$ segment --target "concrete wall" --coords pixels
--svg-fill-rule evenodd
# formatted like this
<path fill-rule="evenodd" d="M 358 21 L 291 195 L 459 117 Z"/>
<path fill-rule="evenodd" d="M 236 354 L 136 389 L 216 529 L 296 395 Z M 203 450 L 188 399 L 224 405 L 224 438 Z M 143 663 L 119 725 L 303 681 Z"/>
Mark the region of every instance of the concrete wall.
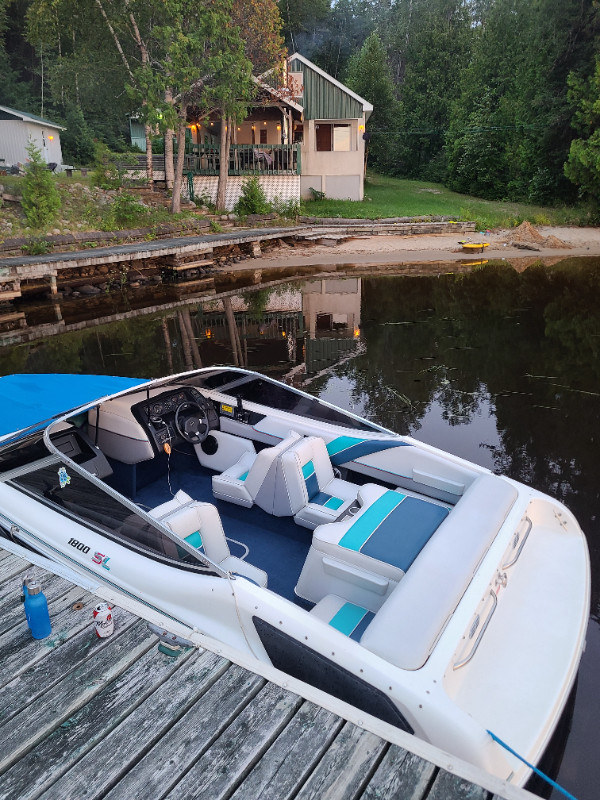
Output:
<path fill-rule="evenodd" d="M 301 194 L 303 198 L 311 199 L 310 187 L 325 193 L 327 198 L 337 199 L 364 200 L 364 155 L 365 143 L 362 137 L 365 122 L 364 118 L 349 120 L 322 120 L 326 124 L 350 124 L 350 150 L 333 151 L 317 151 L 316 138 L 316 126 L 322 123 L 318 120 L 309 120 L 304 122 L 304 139 L 301 150 L 302 166 Z"/>
<path fill-rule="evenodd" d="M 13 120 L 0 120 L 0 157 L 5 160 L 6 165 L 24 164 L 28 159 L 26 147 L 31 139 L 40 150 L 47 163 L 55 162 L 62 165 L 62 155 L 60 141 L 60 131 L 55 128 L 29 121 Z"/>

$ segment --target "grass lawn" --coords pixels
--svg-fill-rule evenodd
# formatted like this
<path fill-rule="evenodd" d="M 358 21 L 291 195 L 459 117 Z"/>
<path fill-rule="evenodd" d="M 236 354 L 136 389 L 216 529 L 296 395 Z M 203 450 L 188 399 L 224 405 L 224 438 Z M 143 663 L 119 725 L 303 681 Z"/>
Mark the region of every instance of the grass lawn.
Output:
<path fill-rule="evenodd" d="M 362 202 L 335 200 L 303 201 L 303 212 L 309 216 L 375 219 L 402 216 L 449 216 L 457 220 L 475 221 L 480 229 L 502 227 L 513 227 L 526 220 L 538 225 L 587 225 L 596 223 L 588 209 L 581 207 L 545 207 L 505 201 L 490 201 L 456 193 L 446 189 L 443 185 L 412 180 L 406 180 L 369 173 L 365 183 L 365 198 Z"/>

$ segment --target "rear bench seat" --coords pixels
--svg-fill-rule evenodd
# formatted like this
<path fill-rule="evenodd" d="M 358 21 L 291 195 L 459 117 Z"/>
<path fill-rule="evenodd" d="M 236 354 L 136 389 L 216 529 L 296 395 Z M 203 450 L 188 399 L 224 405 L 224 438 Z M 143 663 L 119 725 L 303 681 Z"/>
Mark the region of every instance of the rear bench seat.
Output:
<path fill-rule="evenodd" d="M 310 611 L 342 632 L 359 636 L 360 644 L 385 660 L 402 669 L 415 670 L 423 666 L 430 654 L 447 620 L 454 611 L 471 580 L 474 573 L 498 532 L 518 496 L 517 489 L 503 479 L 493 475 L 485 475 L 476 480 L 416 558 L 408 571 L 373 617 L 366 617 L 368 609 L 334 595 L 327 595 Z"/>

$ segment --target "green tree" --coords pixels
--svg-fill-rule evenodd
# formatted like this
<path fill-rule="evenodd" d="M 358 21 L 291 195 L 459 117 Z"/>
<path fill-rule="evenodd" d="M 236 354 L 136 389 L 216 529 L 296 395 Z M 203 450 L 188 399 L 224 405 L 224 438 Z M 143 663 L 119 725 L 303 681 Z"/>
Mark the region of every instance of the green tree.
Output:
<path fill-rule="evenodd" d="M 374 108 L 367 125 L 369 144 L 370 165 L 375 169 L 385 172 L 390 172 L 394 170 L 396 156 L 394 147 L 395 135 L 394 130 L 400 113 L 401 107 L 395 96 L 394 86 L 383 45 L 377 33 L 373 32 L 366 40 L 359 52 L 352 56 L 349 62 L 345 82 L 347 86 L 372 104 Z"/>
<path fill-rule="evenodd" d="M 473 32 L 467 4 L 459 0 L 415 0 L 407 4 L 396 4 L 391 9 L 385 30 L 385 42 L 389 52 L 394 54 L 392 65 L 403 106 L 403 115 L 397 120 L 398 140 L 398 163 L 395 171 L 399 174 L 433 180 L 444 180 L 446 172 L 444 150 L 444 135 L 449 123 L 452 105 L 459 92 L 459 77 L 469 61 Z"/>
<path fill-rule="evenodd" d="M 29 225 L 35 228 L 40 228 L 50 223 L 56 218 L 61 205 L 60 196 L 56 187 L 54 178 L 42 156 L 41 151 L 36 147 L 34 142 L 30 141 L 27 147 L 28 159 L 25 170 L 25 175 L 23 187 L 22 206 L 25 212 Z"/>
<path fill-rule="evenodd" d="M 73 163 L 77 165 L 87 165 L 94 159 L 94 141 L 80 106 L 70 104 L 65 115 L 65 123 L 66 129 L 61 136 L 61 146 L 65 163 Z"/>
<path fill-rule="evenodd" d="M 495 0 L 482 8 L 480 20 L 474 27 L 473 56 L 460 78 L 460 93 L 453 103 L 450 125 L 446 137 L 449 186 L 459 191 L 470 191 L 493 199 L 502 198 L 549 203 L 559 198 L 572 199 L 572 191 L 564 177 L 562 166 L 566 158 L 573 133 L 568 127 L 572 112 L 567 101 L 567 73 L 588 64 L 593 50 L 595 15 L 590 4 L 572 0 Z"/>
<path fill-rule="evenodd" d="M 230 0 L 213 0 L 202 5 L 193 0 L 162 0 L 156 6 L 161 15 L 152 28 L 152 59 L 134 72 L 139 90 L 131 90 L 146 102 L 142 113 L 160 118 L 163 129 L 177 131 L 177 159 L 173 187 L 172 212 L 180 210 L 186 127 L 188 119 L 188 108 L 193 108 L 198 119 L 207 118 L 212 111 L 223 111 L 230 116 L 236 116 L 241 104 L 250 99 L 253 86 L 250 63 L 244 53 L 244 44 L 238 28 L 232 22 L 232 8 Z"/>
<path fill-rule="evenodd" d="M 574 108 L 573 127 L 580 133 L 580 137 L 571 142 L 568 158 L 564 168 L 566 177 L 579 188 L 581 192 L 596 202 L 600 202 L 600 58 L 596 58 L 594 73 L 585 81 L 573 74 L 569 76 L 569 100 Z"/>

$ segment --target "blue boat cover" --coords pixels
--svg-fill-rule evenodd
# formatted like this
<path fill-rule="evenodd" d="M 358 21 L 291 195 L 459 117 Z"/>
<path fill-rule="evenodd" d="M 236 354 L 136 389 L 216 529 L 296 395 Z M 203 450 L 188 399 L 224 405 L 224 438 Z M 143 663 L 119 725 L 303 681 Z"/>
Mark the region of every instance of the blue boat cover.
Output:
<path fill-rule="evenodd" d="M 99 398 L 145 383 L 145 379 L 128 378 L 100 375 L 54 374 L 17 374 L 0 377 L 0 436 L 18 431 L 39 424 Z"/>

